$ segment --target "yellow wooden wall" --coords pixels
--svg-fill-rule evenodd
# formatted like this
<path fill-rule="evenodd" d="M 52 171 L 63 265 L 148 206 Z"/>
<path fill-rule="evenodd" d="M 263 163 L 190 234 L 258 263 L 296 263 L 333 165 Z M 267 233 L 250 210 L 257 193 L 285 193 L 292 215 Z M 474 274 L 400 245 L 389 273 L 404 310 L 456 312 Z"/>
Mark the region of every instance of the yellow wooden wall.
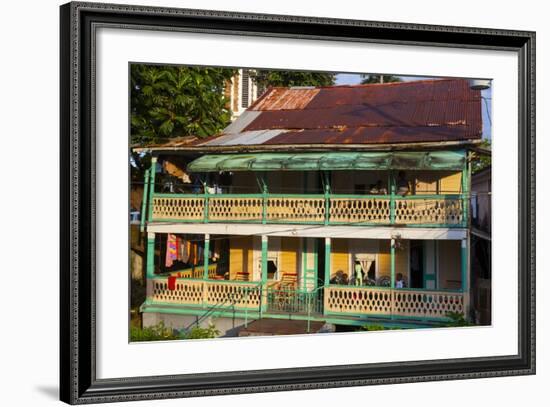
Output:
<path fill-rule="evenodd" d="M 461 187 L 461 180 L 462 176 L 461 172 L 447 173 L 440 178 L 440 194 L 456 194 L 461 193 L 462 188 Z"/>
<path fill-rule="evenodd" d="M 298 266 L 298 254 L 300 250 L 299 238 L 289 238 L 283 237 L 281 240 L 281 253 L 280 258 L 281 264 L 279 268 L 279 276 L 282 277 L 283 273 L 293 273 L 297 274 L 299 269 Z"/>
<path fill-rule="evenodd" d="M 331 244 L 331 278 L 335 275 L 337 271 L 343 271 L 350 279 L 351 275 L 349 268 L 349 245 L 347 239 L 332 239 Z"/>
<path fill-rule="evenodd" d="M 237 273 L 249 273 L 249 278 L 252 279 L 253 261 L 253 242 L 251 236 L 230 237 L 229 264 L 230 279 L 232 280 L 237 279 Z"/>
<path fill-rule="evenodd" d="M 438 276 L 439 282 L 439 287 L 445 289 L 459 289 L 461 286 L 461 242 L 458 240 L 440 240 L 438 243 L 438 268 L 439 272 Z"/>
<path fill-rule="evenodd" d="M 462 172 L 436 171 L 438 172 L 430 171 L 416 171 L 414 174 L 414 179 L 416 194 L 435 194 L 439 192 L 441 194 L 457 194 L 461 192 L 461 180 Z"/>
<path fill-rule="evenodd" d="M 390 244 L 390 240 L 380 240 L 380 248 L 378 256 L 378 278 L 385 276 L 391 276 Z M 408 271 L 408 265 L 409 241 L 401 241 L 403 249 L 396 249 L 395 254 L 395 273 L 401 273 L 408 282 L 409 269 Z"/>

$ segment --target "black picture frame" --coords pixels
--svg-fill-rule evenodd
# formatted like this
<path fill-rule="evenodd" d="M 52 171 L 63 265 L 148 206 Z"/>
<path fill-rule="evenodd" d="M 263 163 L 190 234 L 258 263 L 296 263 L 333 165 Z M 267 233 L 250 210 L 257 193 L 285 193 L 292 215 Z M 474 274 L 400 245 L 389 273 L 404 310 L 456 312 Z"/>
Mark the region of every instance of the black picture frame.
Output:
<path fill-rule="evenodd" d="M 535 374 L 535 32 L 443 26 L 242 13 L 73 2 L 60 7 L 60 129 L 61 166 L 60 227 L 60 399 L 71 404 L 92 403 L 320 388 Z M 95 306 L 95 140 L 94 57 L 93 38 L 96 28 L 107 25 L 136 30 L 183 30 L 197 32 L 382 43 L 515 51 L 519 57 L 519 172 L 519 261 L 518 265 L 519 329 L 519 352 L 514 355 L 428 361 L 398 362 L 360 365 L 312 367 L 146 377 L 96 379 Z"/>

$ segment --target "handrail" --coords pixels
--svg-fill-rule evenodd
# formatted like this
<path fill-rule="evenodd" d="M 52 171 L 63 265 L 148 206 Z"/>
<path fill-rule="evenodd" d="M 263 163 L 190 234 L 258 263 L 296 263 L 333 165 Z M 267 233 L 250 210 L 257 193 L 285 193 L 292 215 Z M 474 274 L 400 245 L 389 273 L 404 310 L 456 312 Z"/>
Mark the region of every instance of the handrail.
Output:
<path fill-rule="evenodd" d="M 202 222 L 220 221 L 227 222 L 278 223 L 304 223 L 333 225 L 351 224 L 364 225 L 368 224 L 385 225 L 403 224 L 416 225 L 465 227 L 468 221 L 463 216 L 464 194 L 422 194 L 401 196 L 393 193 L 376 195 L 338 194 L 327 192 L 323 194 L 275 194 L 271 193 L 253 194 L 176 194 L 154 193 L 148 204 L 153 206 L 155 199 L 179 199 L 202 200 L 202 205 L 193 200 L 182 206 L 174 204 L 181 214 L 175 216 L 171 210 L 166 211 L 171 215 L 156 216 L 148 221 L 179 221 Z M 228 207 L 215 204 L 226 199 L 258 199 L 253 205 L 257 211 L 239 211 L 233 212 L 233 208 L 247 208 L 250 204 L 245 202 Z M 281 203 L 281 209 L 277 210 L 278 206 L 273 206 L 272 201 L 279 199 L 294 203 L 288 207 L 286 203 Z M 370 202 L 383 202 L 387 207 L 374 206 Z M 160 206 L 171 207 L 172 203 L 166 202 Z M 356 206 L 355 202 L 362 202 L 362 206 Z M 423 206 L 422 201 L 432 201 Z M 288 212 L 283 212 L 286 207 Z"/>

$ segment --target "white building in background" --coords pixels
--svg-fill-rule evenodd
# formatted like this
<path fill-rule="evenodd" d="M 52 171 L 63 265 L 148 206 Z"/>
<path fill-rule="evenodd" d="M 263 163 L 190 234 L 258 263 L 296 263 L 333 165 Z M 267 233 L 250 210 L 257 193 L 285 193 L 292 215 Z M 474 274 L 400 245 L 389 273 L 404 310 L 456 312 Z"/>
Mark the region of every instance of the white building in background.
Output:
<path fill-rule="evenodd" d="M 226 89 L 230 101 L 230 105 L 232 113 L 232 121 L 239 117 L 262 93 L 252 79 L 251 74 L 254 70 L 243 69 L 239 69 L 237 74 L 232 79 L 231 83 L 229 83 Z"/>

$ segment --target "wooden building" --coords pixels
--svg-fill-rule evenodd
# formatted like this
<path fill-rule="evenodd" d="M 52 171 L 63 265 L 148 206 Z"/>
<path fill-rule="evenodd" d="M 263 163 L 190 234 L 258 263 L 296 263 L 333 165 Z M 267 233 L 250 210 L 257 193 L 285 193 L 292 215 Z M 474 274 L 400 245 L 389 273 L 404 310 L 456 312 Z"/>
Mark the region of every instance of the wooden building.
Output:
<path fill-rule="evenodd" d="M 470 89 L 467 80 L 450 79 L 353 86 L 270 88 L 220 134 L 183 145 L 154 145 L 136 149 L 153 154 L 151 170 L 146 173 L 142 225 L 147 234 L 147 298 L 141 308 L 146 326 L 162 319 L 181 329 L 214 318 L 225 334 L 236 334 L 233 326 L 264 318 L 287 319 L 360 326 L 371 324 L 404 327 L 426 327 L 446 322 L 451 312 L 469 317 L 470 171 L 469 148 L 480 143 L 482 127 L 480 91 Z M 185 175 L 175 180 L 179 187 L 164 193 L 160 182 L 166 162 L 178 162 Z"/>

